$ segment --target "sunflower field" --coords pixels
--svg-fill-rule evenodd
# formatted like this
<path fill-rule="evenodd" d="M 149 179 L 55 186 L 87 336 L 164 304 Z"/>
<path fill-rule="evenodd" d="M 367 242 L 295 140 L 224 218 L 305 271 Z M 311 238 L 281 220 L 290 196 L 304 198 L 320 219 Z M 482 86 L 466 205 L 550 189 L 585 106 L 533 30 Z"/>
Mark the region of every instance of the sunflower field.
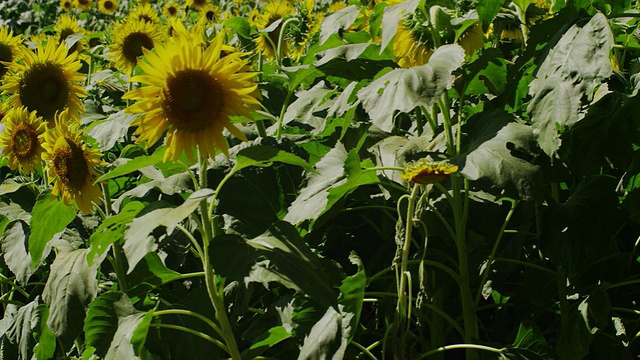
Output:
<path fill-rule="evenodd" d="M 1 0 L 0 11 L 0 359 L 475 359 L 639 359 L 640 347 L 640 2 L 623 0 Z"/>

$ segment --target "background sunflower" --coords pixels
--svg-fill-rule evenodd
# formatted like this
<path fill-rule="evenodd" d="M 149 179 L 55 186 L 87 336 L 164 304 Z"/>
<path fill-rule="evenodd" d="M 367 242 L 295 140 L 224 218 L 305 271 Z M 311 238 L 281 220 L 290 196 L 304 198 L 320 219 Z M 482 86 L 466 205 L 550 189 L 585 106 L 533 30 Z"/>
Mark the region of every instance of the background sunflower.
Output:
<path fill-rule="evenodd" d="M 138 61 L 138 57 L 144 54 L 142 49 L 153 49 L 157 43 L 161 42 L 163 36 L 159 28 L 151 22 L 135 19 L 131 19 L 115 25 L 113 31 L 113 44 L 108 46 L 109 53 L 117 68 L 127 74 L 131 74 Z"/>
<path fill-rule="evenodd" d="M 0 29 L 0 81 L 8 71 L 8 67 L 2 62 L 8 62 L 17 61 L 26 49 L 22 44 L 22 37 L 19 35 L 13 36 L 13 32 L 6 26 L 2 26 Z"/>
<path fill-rule="evenodd" d="M 17 169 L 21 172 L 28 173 L 39 170 L 42 166 L 42 153 L 45 151 L 42 145 L 40 136 L 46 131 L 46 125 L 35 111 L 29 112 L 24 106 L 9 110 L 2 120 L 5 125 L 5 130 L 0 136 L 0 147 L 3 148 L 2 155 L 7 158 L 9 167 L 13 170 Z"/>

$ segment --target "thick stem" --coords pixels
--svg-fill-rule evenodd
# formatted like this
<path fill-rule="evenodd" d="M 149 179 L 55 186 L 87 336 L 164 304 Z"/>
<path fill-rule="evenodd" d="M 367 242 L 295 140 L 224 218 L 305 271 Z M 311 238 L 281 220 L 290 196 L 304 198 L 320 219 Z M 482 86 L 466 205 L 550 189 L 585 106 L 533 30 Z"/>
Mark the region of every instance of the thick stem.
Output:
<path fill-rule="evenodd" d="M 398 298 L 396 310 L 396 316 L 402 325 L 409 319 L 408 315 L 410 311 L 411 305 L 410 297 L 407 296 L 408 279 L 407 275 L 411 241 L 411 237 L 416 200 L 420 188 L 420 184 L 415 184 L 413 188 L 412 193 L 409 198 L 407 208 L 404 239 L 401 256 L 400 271 L 399 278 L 400 282 L 398 286 Z"/>

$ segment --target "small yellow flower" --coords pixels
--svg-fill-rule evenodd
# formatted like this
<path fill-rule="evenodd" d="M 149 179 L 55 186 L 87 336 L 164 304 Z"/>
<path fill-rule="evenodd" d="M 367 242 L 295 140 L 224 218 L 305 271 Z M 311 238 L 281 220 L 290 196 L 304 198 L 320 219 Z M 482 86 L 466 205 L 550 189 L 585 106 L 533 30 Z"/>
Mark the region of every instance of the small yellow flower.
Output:
<path fill-rule="evenodd" d="M 74 5 L 72 0 L 60 0 L 59 6 L 64 10 L 67 11 L 69 11 L 74 8 L 73 7 Z"/>
<path fill-rule="evenodd" d="M 179 16 L 179 14 L 181 10 L 180 4 L 174 1 L 167 3 L 163 8 L 163 14 L 164 14 L 166 18 L 171 18 Z"/>
<path fill-rule="evenodd" d="M 83 10 L 88 10 L 92 8 L 93 2 L 92 0 L 76 0 L 76 7 Z"/>
<path fill-rule="evenodd" d="M 42 154 L 44 150 L 40 136 L 46 131 L 46 123 L 33 111 L 29 112 L 25 107 L 13 108 L 4 116 L 2 120 L 5 124 L 5 132 L 0 135 L 0 145 L 3 149 L 2 153 L 3 157 L 7 158 L 9 167 L 13 170 L 17 169 L 23 173 L 29 173 L 39 170 L 42 166 Z"/>
<path fill-rule="evenodd" d="M 116 0 L 99 0 L 98 5 L 99 10 L 103 13 L 107 15 L 110 15 L 116 12 L 118 8 L 118 1 Z"/>
<path fill-rule="evenodd" d="M 434 162 L 431 158 L 424 158 L 411 162 L 406 165 L 403 172 L 400 175 L 401 178 L 410 182 L 420 184 L 434 184 L 447 179 L 458 170 L 458 166 L 451 164 L 447 161 Z"/>
<path fill-rule="evenodd" d="M 8 71 L 8 67 L 1 62 L 8 62 L 6 63 L 16 62 L 22 55 L 26 49 L 22 44 L 22 38 L 20 35 L 14 36 L 12 31 L 6 26 L 0 27 L 0 81 Z"/>
<path fill-rule="evenodd" d="M 142 49 L 153 49 L 155 45 L 162 41 L 163 35 L 158 27 L 151 22 L 147 22 L 136 18 L 132 18 L 122 23 L 116 24 L 113 31 L 113 44 L 108 46 L 109 53 L 117 68 L 127 74 L 131 74 L 138 62 L 138 58 L 143 55 Z"/>

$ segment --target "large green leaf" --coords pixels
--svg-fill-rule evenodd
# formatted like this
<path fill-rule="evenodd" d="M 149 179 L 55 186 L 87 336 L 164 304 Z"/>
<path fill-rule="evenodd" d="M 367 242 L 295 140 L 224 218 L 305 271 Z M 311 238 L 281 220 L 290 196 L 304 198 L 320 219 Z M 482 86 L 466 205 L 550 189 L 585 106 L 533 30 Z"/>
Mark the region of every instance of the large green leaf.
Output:
<path fill-rule="evenodd" d="M 57 346 L 55 334 L 50 330 L 47 324 L 47 320 L 49 315 L 49 309 L 44 305 L 39 308 L 41 317 L 41 322 L 40 327 L 38 333 L 38 344 L 33 348 L 34 355 L 37 360 L 48 360 L 53 358 Z"/>
<path fill-rule="evenodd" d="M 471 145 L 469 151 L 461 162 L 460 172 L 468 179 L 474 181 L 479 181 L 476 185 L 483 187 L 489 192 L 499 196 L 508 196 L 516 198 L 533 198 L 538 196 L 542 178 L 539 167 L 533 164 L 523 157 L 533 157 L 535 153 L 535 140 L 531 127 L 520 123 L 510 122 L 513 116 L 499 111 L 485 113 L 469 122 L 470 133 L 475 134 L 476 139 Z"/>
<path fill-rule="evenodd" d="M 90 267 L 93 263 L 96 256 L 99 258 L 110 249 L 110 246 L 115 242 L 123 239 L 126 227 L 143 208 L 144 206 L 141 202 L 131 201 L 117 214 L 109 217 L 103 221 L 90 237 L 90 241 L 91 245 L 87 254 L 87 260 Z"/>
<path fill-rule="evenodd" d="M 345 320 L 341 314 L 334 307 L 329 307 L 321 319 L 312 327 L 311 331 L 305 338 L 299 354 L 298 359 L 327 359 L 338 360 L 343 359 L 346 350 L 348 334 L 345 334 Z"/>
<path fill-rule="evenodd" d="M 333 104 L 335 100 L 329 97 L 334 94 L 336 90 L 328 89 L 324 81 L 321 81 L 312 88 L 308 90 L 302 90 L 296 93 L 297 99 L 288 106 L 283 118 L 283 124 L 288 124 L 294 121 L 311 127 L 311 133 L 316 134 L 320 133 L 326 125 L 326 116 L 322 116 Z"/>
<path fill-rule="evenodd" d="M 323 21 L 321 26 L 319 40 L 320 44 L 324 43 L 331 35 L 339 32 L 340 31 L 348 29 L 356 19 L 360 11 L 358 7 L 354 5 L 351 5 L 327 16 Z"/>
<path fill-rule="evenodd" d="M 31 265 L 33 269 L 39 264 L 42 258 L 48 254 L 43 254 L 50 240 L 52 240 L 55 234 L 63 231 L 70 222 L 75 218 L 76 212 L 74 209 L 66 205 L 58 199 L 52 196 L 49 190 L 40 193 L 32 212 L 31 223 L 31 231 L 28 242 L 29 246 L 29 252 L 31 256 Z"/>
<path fill-rule="evenodd" d="M 40 330 L 42 319 L 42 304 L 37 296 L 35 300 L 19 308 L 13 320 L 6 330 L 6 335 L 12 344 L 16 345 L 18 349 L 18 359 L 31 359 L 33 354 L 33 349 L 37 342 L 36 335 Z"/>
<path fill-rule="evenodd" d="M 275 162 L 279 162 L 299 166 L 305 169 L 305 170 L 313 172 L 314 170 L 305 160 L 295 155 L 268 145 L 256 145 L 240 150 L 236 156 L 236 164 L 232 171 L 235 172 L 251 166 L 266 167 L 270 166 Z"/>
<path fill-rule="evenodd" d="M 84 325 L 85 340 L 88 345 L 95 348 L 95 353 L 99 355 L 104 356 L 108 350 L 118 325 L 118 321 L 119 317 L 125 317 L 133 313 L 134 309 L 129 299 L 125 294 L 115 291 L 110 291 L 101 295 L 90 303 Z"/>
<path fill-rule="evenodd" d="M 362 172 L 360 160 L 357 151 L 353 150 L 348 153 L 343 144 L 339 143 L 316 164 L 317 173 L 309 174 L 307 185 L 301 192 L 289 208 L 284 220 L 296 224 L 309 220 L 317 219 L 323 213 L 332 207 L 342 197 L 359 186 L 379 182 L 375 172 Z"/>
<path fill-rule="evenodd" d="M 362 105 L 371 118 L 372 123 L 384 131 L 391 132 L 393 128 L 393 115 L 395 111 L 408 112 L 419 106 L 428 107 L 436 103 L 441 96 L 453 84 L 454 78 L 452 72 L 462 65 L 465 56 L 463 48 L 456 44 L 440 46 L 434 53 L 427 64 L 407 69 L 395 69 L 372 82 L 372 83 L 358 92 L 358 98 L 362 101 Z"/>
<path fill-rule="evenodd" d="M 479 0 L 475 3 L 475 7 L 479 18 L 482 23 L 483 29 L 487 29 L 493 20 L 495 16 L 499 13 L 502 3 L 500 1 L 492 0 Z"/>
<path fill-rule="evenodd" d="M 137 264 L 136 268 L 127 275 L 127 281 L 130 287 L 128 293 L 133 301 L 143 297 L 151 290 L 169 282 L 176 280 L 183 276 L 179 273 L 167 268 L 160 258 L 157 253 L 150 252 Z"/>
<path fill-rule="evenodd" d="M 350 261 L 357 266 L 358 270 L 354 275 L 348 276 L 343 280 L 340 289 L 341 294 L 339 298 L 339 302 L 343 307 L 340 309 L 342 313 L 350 313 L 354 315 L 350 319 L 349 326 L 343 330 L 347 338 L 351 339 L 354 335 L 360 319 L 367 281 L 367 278 L 362 260 L 353 251 L 350 256 Z"/>
<path fill-rule="evenodd" d="M 176 225 L 194 212 L 199 205 L 201 201 L 208 199 L 213 195 L 213 190 L 209 189 L 201 189 L 191 194 L 187 200 L 179 206 L 174 208 L 162 208 L 154 210 L 134 219 L 129 225 L 125 233 L 125 240 L 124 249 L 129 265 L 129 272 L 133 271 L 139 261 L 148 253 L 157 250 L 158 245 L 151 232 L 160 226 L 166 227 L 168 235 L 172 233 Z"/>
<path fill-rule="evenodd" d="M 85 309 L 97 295 L 98 288 L 97 279 L 97 262 L 92 267 L 87 264 L 86 257 L 89 250 L 85 249 L 72 250 L 61 247 L 51 267 L 49 277 L 43 291 L 43 299 L 49 306 L 50 312 L 47 324 L 52 331 L 67 349 L 71 345 L 81 331 L 83 326 L 85 315 Z"/>
<path fill-rule="evenodd" d="M 161 161 L 162 161 L 165 151 L 164 147 L 162 147 L 157 150 L 151 155 L 147 156 L 140 156 L 133 159 L 121 159 L 118 165 L 110 171 L 97 179 L 96 182 L 101 182 L 121 176 L 122 176 L 141 169 L 142 168 L 156 164 Z"/>
<path fill-rule="evenodd" d="M 606 17 L 599 12 L 584 25 L 576 24 L 567 30 L 548 53 L 539 67 L 535 78 L 530 84 L 529 93 L 533 98 L 527 109 L 529 115 L 534 126 L 538 140 L 542 149 L 550 156 L 554 156 L 560 145 L 558 128 L 568 127 L 580 120 L 580 110 L 583 104 L 583 98 L 591 101 L 596 87 L 612 74 L 612 68 L 609 58 L 610 52 L 613 46 L 613 35 Z"/>
<path fill-rule="evenodd" d="M 97 140 L 100 145 L 99 149 L 104 152 L 111 149 L 117 141 L 121 139 L 127 134 L 130 124 L 138 115 L 134 114 L 127 114 L 122 110 L 112 114 L 106 119 L 93 122 L 88 129 L 88 134 L 92 137 Z"/>
<path fill-rule="evenodd" d="M 142 335 L 140 331 L 144 332 L 148 327 L 150 319 L 148 313 L 136 312 L 124 317 L 120 316 L 118 318 L 118 326 L 110 346 L 105 356 L 105 360 L 137 359 L 136 351 L 140 350 L 139 337 Z M 142 330 L 137 330 L 141 324 L 142 326 Z M 135 348 L 132 341 L 136 341 Z"/>
<path fill-rule="evenodd" d="M 30 231 L 27 224 L 20 220 L 16 220 L 8 225 L 0 238 L 0 243 L 5 262 L 10 271 L 16 276 L 16 280 L 25 286 L 33 272 L 31 265 L 31 257 L 28 251 L 27 241 Z"/>
<path fill-rule="evenodd" d="M 550 358 L 550 348 L 540 330 L 533 321 L 526 319 L 521 322 L 515 339 L 513 345 L 503 350 L 503 355 L 509 359 L 520 360 L 544 360 Z"/>

